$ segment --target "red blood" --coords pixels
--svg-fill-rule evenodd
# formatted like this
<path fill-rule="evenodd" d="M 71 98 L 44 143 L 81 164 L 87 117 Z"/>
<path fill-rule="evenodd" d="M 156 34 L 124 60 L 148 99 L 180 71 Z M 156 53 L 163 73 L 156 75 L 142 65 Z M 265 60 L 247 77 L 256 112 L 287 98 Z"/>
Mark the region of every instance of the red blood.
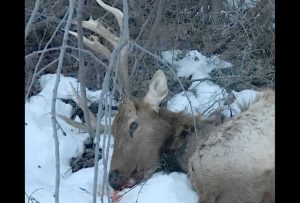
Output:
<path fill-rule="evenodd" d="M 119 203 L 119 202 L 121 199 L 122 195 L 118 194 L 118 192 L 117 191 L 113 191 L 110 195 L 111 199 L 113 203 Z"/>

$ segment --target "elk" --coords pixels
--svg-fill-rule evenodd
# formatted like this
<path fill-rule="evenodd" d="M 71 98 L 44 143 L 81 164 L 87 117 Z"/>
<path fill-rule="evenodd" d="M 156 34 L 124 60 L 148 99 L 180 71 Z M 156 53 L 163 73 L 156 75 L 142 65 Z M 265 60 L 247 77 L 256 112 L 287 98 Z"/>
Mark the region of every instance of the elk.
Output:
<path fill-rule="evenodd" d="M 237 116 L 223 122 L 219 115 L 207 118 L 197 115 L 194 124 L 192 116 L 184 112 L 172 112 L 166 108 L 160 107 L 160 103 L 164 100 L 168 93 L 168 89 L 166 77 L 163 71 L 158 70 L 150 82 L 148 91 L 142 100 L 134 100 L 127 97 L 120 104 L 112 125 L 112 135 L 114 139 L 114 147 L 108 179 L 111 187 L 117 191 L 127 187 L 131 187 L 147 179 L 158 170 L 169 171 L 179 171 L 187 173 L 195 189 L 200 194 L 199 203 L 209 203 L 248 202 L 252 203 L 262 202 L 266 203 L 275 202 L 275 94 L 273 90 L 266 90 L 259 94 L 255 102 L 249 105 L 248 109 Z M 97 33 L 109 41 L 115 47 L 119 38 L 113 35 L 98 22 L 91 20 L 82 23 L 84 27 Z M 103 56 L 109 58 L 111 52 L 95 41 L 89 41 L 85 38 L 84 43 L 89 47 L 103 54 Z M 122 12 L 106 5 L 102 1 L 98 0 L 99 5 L 113 13 L 117 18 L 122 16 Z M 123 69 L 127 72 L 127 60 L 121 60 Z M 125 59 L 128 50 L 126 47 L 121 54 Z M 127 83 L 126 76 L 121 82 Z M 122 20 L 118 19 L 119 26 Z M 76 36 L 75 32 L 71 33 Z"/>
<path fill-rule="evenodd" d="M 116 190 L 120 190 L 125 187 L 130 187 L 143 180 L 147 179 L 158 169 L 184 172 L 188 174 L 195 188 L 200 194 L 200 202 L 274 202 L 274 180 L 275 128 L 274 112 L 275 94 L 272 90 L 267 90 L 257 97 L 257 101 L 250 105 L 247 110 L 243 112 L 238 116 L 222 123 L 220 117 L 204 118 L 198 115 L 196 120 L 197 136 L 191 117 L 183 112 L 176 113 L 159 107 L 160 102 L 166 97 L 168 90 L 166 77 L 162 71 L 158 70 L 153 77 L 146 95 L 141 101 L 128 101 L 120 105 L 112 125 L 112 132 L 114 139 L 114 147 L 109 176 L 109 184 Z"/>

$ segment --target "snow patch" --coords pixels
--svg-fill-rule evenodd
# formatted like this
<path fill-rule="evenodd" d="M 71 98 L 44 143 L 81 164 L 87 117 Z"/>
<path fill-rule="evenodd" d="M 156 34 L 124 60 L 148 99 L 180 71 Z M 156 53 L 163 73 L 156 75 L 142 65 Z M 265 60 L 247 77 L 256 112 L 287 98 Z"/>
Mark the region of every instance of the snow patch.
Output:
<path fill-rule="evenodd" d="M 140 184 L 137 186 L 124 196 L 121 199 L 120 203 L 128 203 L 135 202 L 138 198 L 138 202 L 148 203 L 159 202 L 165 202 L 195 203 L 198 201 L 198 197 L 197 192 L 193 191 L 192 186 L 186 174 L 174 172 L 168 175 L 161 173 L 157 173 L 152 176 L 145 184 Z M 127 189 L 121 192 L 126 192 L 130 189 Z"/>

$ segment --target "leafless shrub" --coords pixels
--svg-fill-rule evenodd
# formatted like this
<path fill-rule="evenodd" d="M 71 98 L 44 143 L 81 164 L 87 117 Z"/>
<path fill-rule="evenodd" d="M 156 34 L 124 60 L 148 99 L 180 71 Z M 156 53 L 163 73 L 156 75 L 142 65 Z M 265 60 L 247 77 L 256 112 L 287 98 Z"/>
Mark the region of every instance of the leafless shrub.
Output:
<path fill-rule="evenodd" d="M 218 70 L 211 75 L 215 78 L 217 83 L 229 89 L 234 89 L 239 91 L 248 88 L 254 89 L 267 86 L 268 87 L 274 87 L 275 83 L 275 39 L 274 18 L 274 8 L 272 2 L 263 0 L 257 2 L 256 5 L 245 10 L 242 5 L 235 10 L 231 11 L 223 11 L 218 14 L 218 23 L 209 25 L 206 30 L 209 34 L 204 35 L 204 53 L 209 54 L 217 54 L 223 59 L 232 63 L 234 67 L 230 70 Z"/>
<path fill-rule="evenodd" d="M 177 0 L 168 2 L 164 0 L 129 0 L 129 21 L 130 39 L 153 53 L 158 54 L 163 51 L 175 49 L 188 50 L 195 49 L 208 56 L 216 55 L 233 64 L 233 68 L 229 70 L 222 69 L 211 74 L 217 83 L 229 89 L 241 90 L 247 88 L 255 89 L 265 86 L 273 87 L 275 83 L 275 73 L 274 35 L 275 31 L 274 24 L 274 0 L 259 0 L 253 7 L 245 8 L 245 1 L 235 1 L 236 5 L 230 5 L 224 0 L 203 0 L 199 1 L 193 0 L 181 1 Z M 68 0 L 58 0 L 54 1 L 42 1 L 31 30 L 27 36 L 25 54 L 29 54 L 35 51 L 43 49 L 47 41 L 51 36 L 55 28 L 62 18 L 68 4 Z M 134 49 L 130 52 L 128 64 L 130 77 L 134 84 L 131 91 L 137 95 L 142 95 L 145 87 L 144 80 L 149 80 L 159 65 L 156 60 Z M 113 33 L 119 33 L 119 29 L 113 15 L 98 6 L 94 0 L 86 0 L 83 7 L 83 19 L 86 20 L 93 16 L 93 20 L 99 18 L 104 25 L 108 25 Z M 87 87 L 94 90 L 99 89 L 104 77 L 104 67 L 91 58 L 86 60 L 87 74 Z M 76 76 L 78 68 L 78 51 L 68 49 L 62 73 L 68 76 Z M 40 68 L 44 67 L 58 57 L 58 50 L 47 53 L 41 63 Z M 25 0 L 25 24 L 28 20 L 34 8 L 34 0 Z M 60 30 L 51 44 L 51 48 L 60 46 L 63 32 Z M 26 82 L 33 73 L 34 62 L 26 62 Z M 122 8 L 122 1 L 114 0 L 105 0 L 106 3 L 120 9 Z M 77 42 L 75 37 L 70 37 L 68 45 L 76 47 Z M 55 65 L 52 71 L 49 66 L 43 73 L 55 73 Z M 102 44 L 109 47 L 109 43 L 101 39 Z M 34 95 L 37 91 L 33 89 L 30 95 Z M 99 59 L 106 61 L 102 57 L 96 54 Z M 87 35 L 90 31 L 84 30 Z"/>

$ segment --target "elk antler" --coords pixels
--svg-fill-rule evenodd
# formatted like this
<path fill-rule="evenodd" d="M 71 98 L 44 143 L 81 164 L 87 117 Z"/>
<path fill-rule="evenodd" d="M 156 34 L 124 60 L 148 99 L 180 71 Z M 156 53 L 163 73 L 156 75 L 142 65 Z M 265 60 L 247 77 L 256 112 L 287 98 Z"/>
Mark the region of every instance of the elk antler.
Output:
<path fill-rule="evenodd" d="M 104 37 L 105 39 L 113 45 L 113 47 L 116 47 L 117 43 L 119 39 L 120 38 L 116 36 L 107 29 L 97 20 L 96 20 L 91 19 L 87 21 L 83 21 L 82 24 L 83 27 L 90 30 L 94 32 L 100 36 Z"/>
<path fill-rule="evenodd" d="M 99 36 L 105 39 L 111 44 L 114 49 L 120 40 L 125 41 L 129 41 L 128 27 L 128 23 L 123 24 L 123 17 L 125 20 L 124 22 L 128 21 L 128 6 L 123 1 L 123 6 L 127 12 L 124 14 L 118 9 L 110 6 L 106 4 L 101 0 L 96 0 L 97 3 L 103 8 L 114 15 L 118 23 L 122 36 L 118 37 L 110 31 L 104 26 L 102 24 L 99 20 L 93 20 L 92 18 L 87 21 L 82 21 L 82 26 L 87 29 L 93 32 Z M 127 61 L 128 63 L 128 45 L 127 43 L 120 52 L 118 57 L 119 57 L 117 64 L 117 68 L 118 88 L 119 92 L 123 97 L 127 98 L 129 95 L 128 67 Z M 88 47 L 94 51 L 98 53 L 104 57 L 109 60 L 111 58 L 112 52 L 107 48 L 99 42 L 97 37 L 92 35 L 89 39 L 83 36 L 83 43 Z M 75 32 L 69 31 L 69 33 L 78 38 L 78 34 Z"/>
<path fill-rule="evenodd" d="M 96 0 L 99 5 L 105 9 L 110 12 L 116 17 L 119 27 L 122 28 L 123 22 L 123 13 L 118 9 L 110 6 L 106 4 L 101 0 Z"/>
<path fill-rule="evenodd" d="M 87 38 L 83 36 L 83 43 L 88 47 L 94 51 L 101 54 L 102 55 L 107 59 L 109 60 L 111 58 L 111 54 L 112 54 L 110 50 L 105 47 L 100 43 L 97 41 L 97 37 L 92 35 L 93 36 L 89 36 L 94 40 L 87 39 Z M 70 34 L 76 37 L 78 37 L 78 34 L 76 32 L 70 31 L 69 32 Z"/>
<path fill-rule="evenodd" d="M 82 21 L 82 25 L 84 29 L 85 28 L 94 32 L 105 39 L 112 44 L 113 47 L 115 48 L 119 39 L 119 38 L 102 25 L 100 21 L 98 20 L 93 20 L 92 18 L 87 21 Z M 120 30 L 122 29 L 123 13 L 119 10 L 106 4 L 101 0 L 96 0 L 99 5 L 103 8 L 110 12 L 116 17 Z M 108 51 L 108 49 L 102 45 L 102 44 L 95 40 L 90 40 L 84 37 L 84 44 L 96 52 L 101 54 L 102 55 Z M 69 33 L 76 37 L 78 37 L 77 33 L 75 32 L 69 31 Z M 94 49 L 90 47 L 97 47 L 97 49 Z M 109 56 L 111 56 L 111 52 L 109 51 L 110 52 Z M 105 57 L 109 59 L 111 58 L 109 57 Z M 77 23 L 76 20 L 75 23 Z"/>
<path fill-rule="evenodd" d="M 101 20 L 93 20 L 92 18 L 87 21 L 82 21 L 82 27 L 89 30 L 94 32 L 98 36 L 103 38 L 109 42 L 112 45 L 113 49 L 117 48 L 119 44 L 124 44 L 126 45 L 122 48 L 117 57 L 116 72 L 117 79 L 118 83 L 118 90 L 120 94 L 122 99 L 129 98 L 129 94 L 128 65 L 127 63 L 128 59 L 128 43 L 129 39 L 128 22 L 128 8 L 127 1 L 123 0 L 123 8 L 124 14 L 118 9 L 110 6 L 106 4 L 101 0 L 96 0 L 97 3 L 103 8 L 114 15 L 118 23 L 120 30 L 120 38 L 114 34 L 99 21 Z M 111 60 L 112 55 L 112 51 L 99 42 L 97 36 L 91 35 L 89 38 L 83 37 L 83 43 L 89 48 L 103 56 L 106 60 Z M 83 124 L 70 119 L 60 114 L 57 116 L 73 127 L 86 130 L 86 125 Z M 83 110 L 83 103 L 81 98 L 75 90 L 73 86 L 71 85 L 73 93 L 76 98 L 78 106 Z M 90 110 L 88 110 L 90 116 L 92 129 L 95 130 L 96 128 L 96 119 Z M 69 31 L 70 34 L 78 38 L 77 32 Z"/>

